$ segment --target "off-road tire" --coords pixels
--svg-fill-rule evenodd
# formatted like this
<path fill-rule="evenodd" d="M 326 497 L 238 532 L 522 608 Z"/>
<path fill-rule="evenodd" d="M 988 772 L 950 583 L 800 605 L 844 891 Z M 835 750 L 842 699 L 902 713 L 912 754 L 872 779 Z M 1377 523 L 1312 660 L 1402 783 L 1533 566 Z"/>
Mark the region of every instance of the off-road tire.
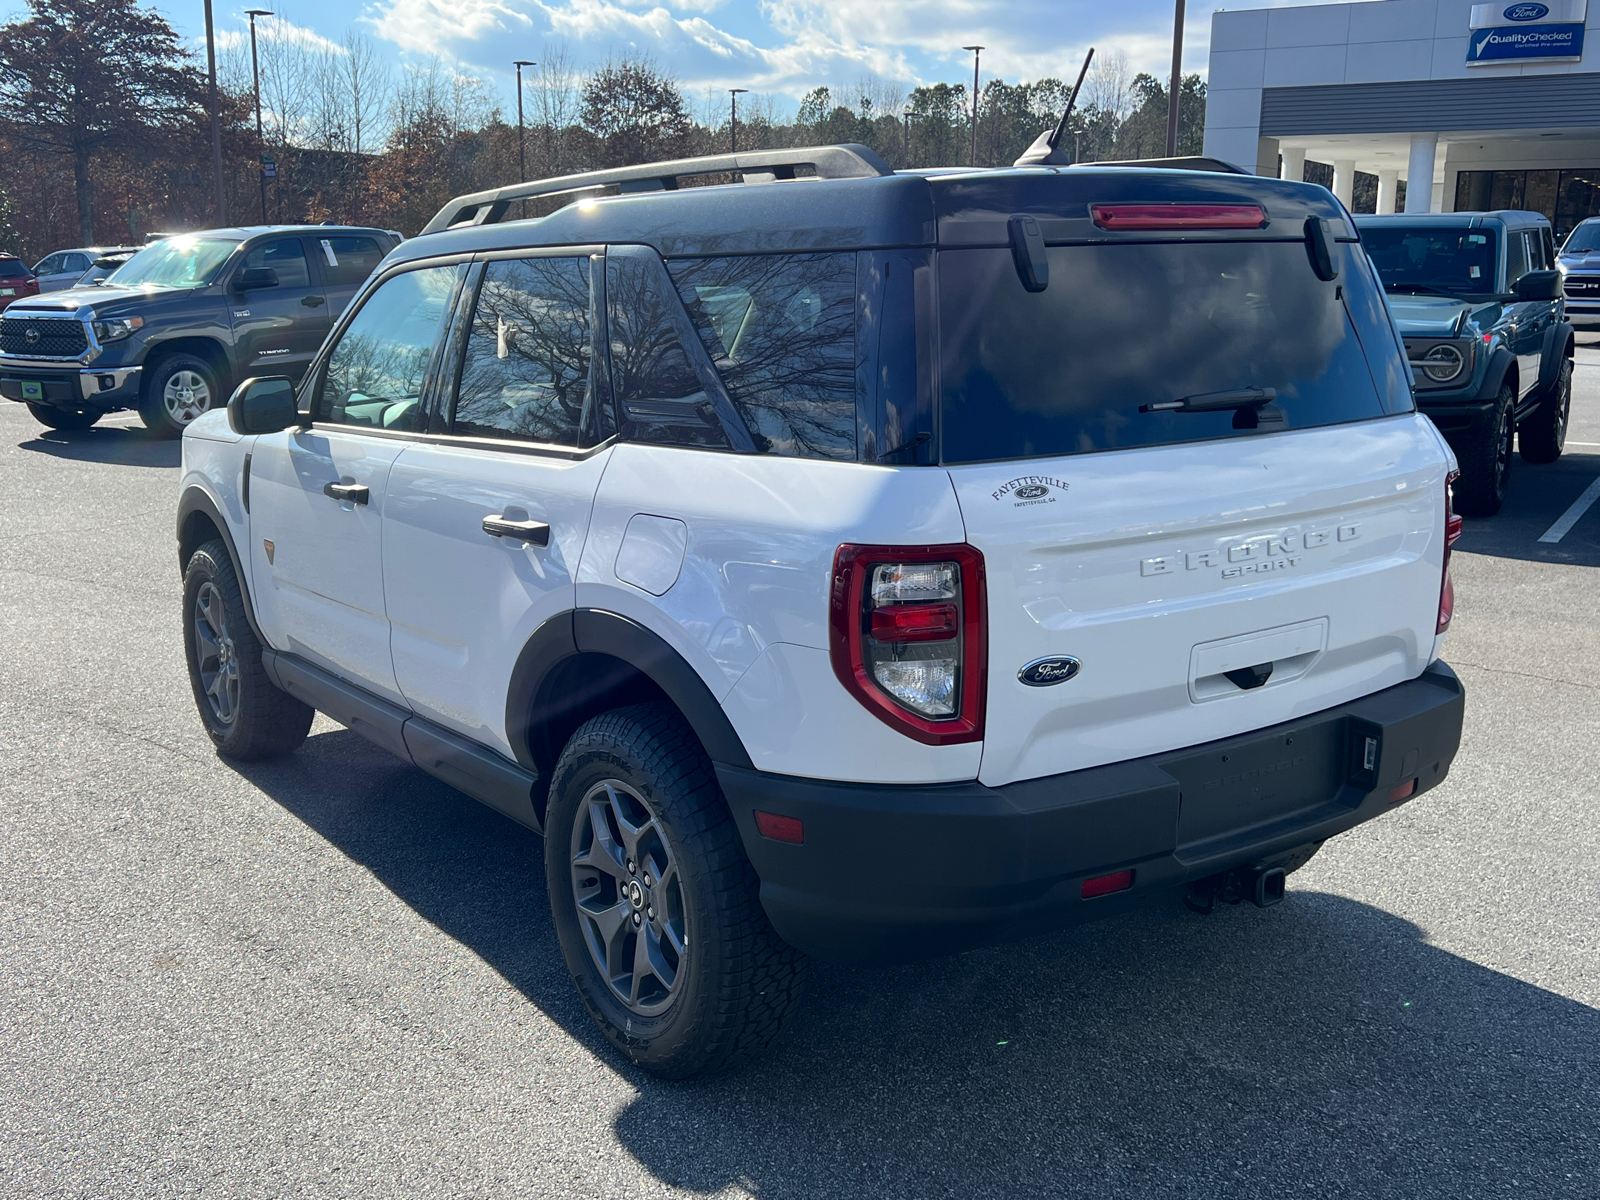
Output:
<path fill-rule="evenodd" d="M 1516 395 L 1514 386 L 1507 380 L 1500 388 L 1494 408 L 1475 441 L 1460 448 L 1459 461 L 1461 476 L 1454 486 L 1453 503 L 1455 512 L 1467 517 L 1487 517 L 1495 515 L 1502 507 L 1509 484 L 1512 457 L 1511 450 Z"/>
<path fill-rule="evenodd" d="M 1522 459 L 1531 464 L 1548 464 L 1556 461 L 1562 455 L 1569 422 L 1573 369 L 1572 359 L 1564 359 L 1555 382 L 1534 412 L 1518 425 L 1518 444 Z"/>
<path fill-rule="evenodd" d="M 806 959 L 778 937 L 759 901 L 759 884 L 706 754 L 681 716 L 667 703 L 651 703 L 612 710 L 590 719 L 571 736 L 552 773 L 545 832 L 546 871 L 555 927 L 565 959 L 582 1001 L 606 1037 L 637 1065 L 659 1076 L 678 1079 L 725 1070 L 763 1050 L 780 1032 L 799 999 Z M 686 948 L 667 1007 L 656 1016 L 640 1016 L 617 994 L 591 953 L 579 912 L 574 861 L 574 833 L 585 799 L 610 782 L 623 784 L 644 806 L 670 846 L 681 885 Z"/>
<path fill-rule="evenodd" d="M 217 750 L 226 757 L 242 760 L 259 760 L 283 756 L 297 749 L 307 736 L 315 710 L 273 685 L 262 663 L 262 647 L 247 619 L 240 583 L 225 543 L 213 539 L 194 551 L 185 570 L 183 596 L 184 645 L 190 680 L 200 717 Z M 202 592 L 210 587 L 213 604 L 220 602 L 220 615 L 230 647 L 227 657 L 237 672 L 237 691 L 229 720 L 218 714 L 203 680 L 199 606 Z"/>
<path fill-rule="evenodd" d="M 36 421 L 52 429 L 67 431 L 88 429 L 99 419 L 100 413 L 91 411 L 77 411 L 64 409 L 51 405 L 28 402 L 26 406 Z"/>
<path fill-rule="evenodd" d="M 227 398 L 220 395 L 220 381 L 215 367 L 205 359 L 187 353 L 174 353 L 161 358 L 145 367 L 138 410 L 142 423 L 155 437 L 180 437 L 183 431 L 199 414 L 224 406 Z M 186 416 L 173 412 L 168 386 L 189 376 L 197 377 L 204 386 L 206 396 L 198 411 L 184 410 L 193 414 Z"/>

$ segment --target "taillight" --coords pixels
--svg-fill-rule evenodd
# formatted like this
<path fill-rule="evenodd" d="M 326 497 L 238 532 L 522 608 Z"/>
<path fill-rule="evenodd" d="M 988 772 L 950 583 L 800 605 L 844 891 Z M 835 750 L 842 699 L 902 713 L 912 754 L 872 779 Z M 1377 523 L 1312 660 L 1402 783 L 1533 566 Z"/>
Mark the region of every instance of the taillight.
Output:
<path fill-rule="evenodd" d="M 1145 203 L 1137 204 L 1106 203 L 1089 205 L 1095 225 L 1105 230 L 1161 230 L 1257 229 L 1266 225 L 1266 214 L 1258 204 Z"/>
<path fill-rule="evenodd" d="M 1436 635 L 1446 632 L 1452 620 L 1455 600 L 1450 565 L 1452 547 L 1462 534 L 1463 519 L 1453 512 L 1451 494 L 1453 484 L 1459 477 L 1459 471 L 1451 471 L 1447 477 L 1445 492 L 1445 539 L 1441 590 L 1436 627 Z"/>
<path fill-rule="evenodd" d="M 832 663 L 839 680 L 869 711 L 900 732 L 926 744 L 941 745 L 982 739 L 987 655 L 984 568 L 981 553 L 967 545 L 909 547 L 846 545 L 837 550 L 830 594 Z"/>

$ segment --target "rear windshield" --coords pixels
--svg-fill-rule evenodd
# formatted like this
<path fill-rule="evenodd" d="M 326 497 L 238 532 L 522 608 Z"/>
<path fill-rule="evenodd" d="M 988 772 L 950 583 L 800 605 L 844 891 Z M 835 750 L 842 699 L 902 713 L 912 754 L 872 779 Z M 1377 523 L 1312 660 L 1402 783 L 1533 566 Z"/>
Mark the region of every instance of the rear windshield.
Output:
<path fill-rule="evenodd" d="M 1361 236 L 1387 291 L 1478 295 L 1495 292 L 1497 235 L 1493 228 L 1422 228 L 1411 226 L 1362 226 Z"/>
<path fill-rule="evenodd" d="M 1235 426 L 1235 412 L 1140 412 L 1140 407 L 1204 394 L 1253 388 L 1273 388 L 1287 428 L 1304 428 L 1379 417 L 1386 412 L 1342 298 L 1341 286 L 1377 291 L 1343 244 L 1338 247 L 1342 269 L 1337 285 L 1316 278 L 1303 242 L 1140 243 L 1048 248 L 1049 282 L 1044 292 L 1025 291 L 1009 249 L 947 250 L 938 255 L 944 462 L 966 462 L 1069 454 L 1257 434 Z"/>
<path fill-rule="evenodd" d="M 31 273 L 25 263 L 16 258 L 0 258 L 0 278 L 12 279 L 25 277 Z"/>

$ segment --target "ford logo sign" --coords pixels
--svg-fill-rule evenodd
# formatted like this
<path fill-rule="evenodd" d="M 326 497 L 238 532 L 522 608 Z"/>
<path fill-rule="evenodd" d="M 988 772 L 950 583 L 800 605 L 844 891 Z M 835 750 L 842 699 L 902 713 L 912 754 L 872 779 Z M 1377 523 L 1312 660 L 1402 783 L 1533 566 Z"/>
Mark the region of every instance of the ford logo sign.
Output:
<path fill-rule="evenodd" d="M 1505 19 L 1517 22 L 1537 21 L 1547 16 L 1550 10 L 1547 5 L 1540 3 L 1519 3 L 1505 9 L 1503 14 Z"/>
<path fill-rule="evenodd" d="M 1049 492 L 1049 487 L 1044 485 L 1029 485 L 1018 488 L 1013 494 L 1018 500 L 1029 500 L 1036 499 L 1046 496 Z"/>
<path fill-rule="evenodd" d="M 1041 687 L 1052 686 L 1074 678 L 1081 668 L 1081 662 L 1072 656 L 1053 656 L 1034 660 L 1019 670 L 1018 677 L 1023 684 L 1033 687 Z"/>

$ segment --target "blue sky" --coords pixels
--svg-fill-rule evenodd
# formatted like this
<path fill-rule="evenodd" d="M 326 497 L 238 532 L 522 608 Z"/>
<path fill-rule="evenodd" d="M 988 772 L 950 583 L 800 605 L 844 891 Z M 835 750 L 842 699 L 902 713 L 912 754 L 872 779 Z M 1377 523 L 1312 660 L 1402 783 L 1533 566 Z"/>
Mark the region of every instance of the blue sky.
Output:
<path fill-rule="evenodd" d="M 577 66 L 588 67 L 621 50 L 642 50 L 673 72 L 692 96 L 737 85 L 772 96 L 787 107 L 818 82 L 845 87 L 869 74 L 906 85 L 970 79 L 971 59 L 961 46 L 982 43 L 984 76 L 1017 80 L 1073 74 L 1088 46 L 1121 51 L 1131 68 L 1164 75 L 1170 66 L 1171 0 L 678 0 L 285 0 L 276 10 L 294 25 L 337 43 L 352 26 L 372 35 L 398 66 L 426 61 L 435 53 L 496 85 L 507 101 L 514 96 L 509 61 L 518 58 L 539 59 L 546 44 L 564 43 Z M 1185 71 L 1205 71 L 1212 4 L 1191 2 L 1186 22 Z M 157 4 L 185 36 L 203 36 L 202 0 Z M 246 4 L 215 0 L 219 32 L 243 30 Z M 1233 5 L 1258 8 L 1262 0 Z"/>

